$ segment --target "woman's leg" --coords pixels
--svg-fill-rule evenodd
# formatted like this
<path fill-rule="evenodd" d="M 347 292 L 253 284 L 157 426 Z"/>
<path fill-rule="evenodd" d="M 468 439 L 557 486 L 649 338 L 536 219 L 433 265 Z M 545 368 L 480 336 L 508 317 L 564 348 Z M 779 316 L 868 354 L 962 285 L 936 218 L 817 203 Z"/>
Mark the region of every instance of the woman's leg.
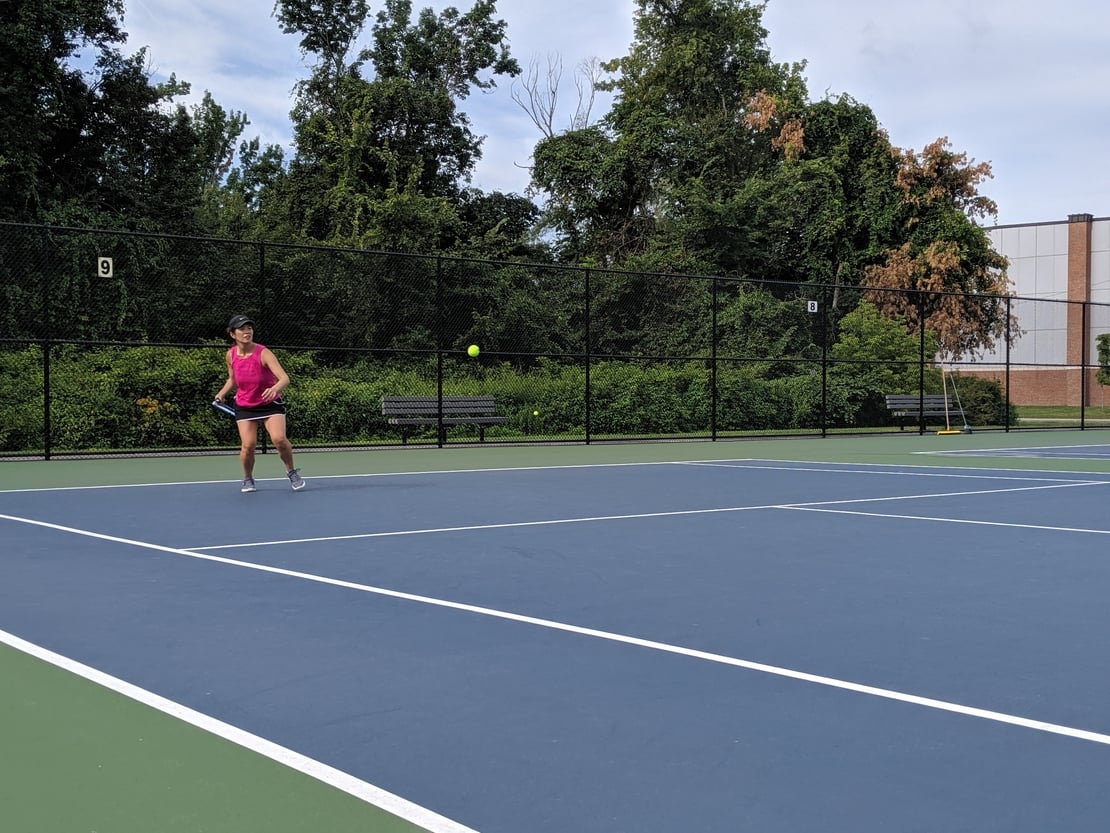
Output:
<path fill-rule="evenodd" d="M 241 446 L 239 456 L 243 471 L 244 478 L 252 478 L 257 444 L 257 423 L 252 420 L 238 420 L 237 426 L 241 442 Z"/>
<path fill-rule="evenodd" d="M 278 453 L 288 472 L 294 468 L 292 446 L 286 436 L 286 418 L 284 414 L 276 414 L 267 418 L 264 424 L 272 444 Z"/>

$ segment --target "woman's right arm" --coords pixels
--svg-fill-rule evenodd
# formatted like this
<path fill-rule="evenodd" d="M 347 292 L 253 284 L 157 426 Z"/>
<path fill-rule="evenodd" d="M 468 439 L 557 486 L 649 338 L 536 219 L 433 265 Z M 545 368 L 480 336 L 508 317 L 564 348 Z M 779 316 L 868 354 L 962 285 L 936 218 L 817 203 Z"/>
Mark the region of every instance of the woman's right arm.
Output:
<path fill-rule="evenodd" d="M 231 353 L 229 349 L 225 357 L 225 364 L 227 365 L 228 373 L 227 379 L 222 387 L 215 397 L 215 401 L 223 402 L 224 399 L 234 386 L 234 380 L 231 361 Z"/>

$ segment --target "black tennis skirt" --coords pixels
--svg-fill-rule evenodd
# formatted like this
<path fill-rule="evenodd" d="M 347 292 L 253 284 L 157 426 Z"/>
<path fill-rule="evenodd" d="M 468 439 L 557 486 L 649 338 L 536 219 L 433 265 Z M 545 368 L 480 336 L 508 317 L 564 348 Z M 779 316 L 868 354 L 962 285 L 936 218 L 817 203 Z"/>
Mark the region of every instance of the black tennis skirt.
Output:
<path fill-rule="evenodd" d="M 272 402 L 256 407 L 247 407 L 235 406 L 235 415 L 236 421 L 249 421 L 264 420 L 276 414 L 286 414 L 287 410 L 287 403 L 280 397 Z"/>

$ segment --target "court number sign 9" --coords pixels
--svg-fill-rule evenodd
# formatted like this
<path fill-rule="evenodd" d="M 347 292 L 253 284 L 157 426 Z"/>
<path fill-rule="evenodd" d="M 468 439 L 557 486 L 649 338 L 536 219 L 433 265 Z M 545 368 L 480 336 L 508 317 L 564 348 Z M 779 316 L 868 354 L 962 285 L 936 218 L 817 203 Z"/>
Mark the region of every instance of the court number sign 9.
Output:
<path fill-rule="evenodd" d="M 97 276 L 103 278 L 109 278 L 113 277 L 113 259 L 110 257 L 97 257 Z"/>

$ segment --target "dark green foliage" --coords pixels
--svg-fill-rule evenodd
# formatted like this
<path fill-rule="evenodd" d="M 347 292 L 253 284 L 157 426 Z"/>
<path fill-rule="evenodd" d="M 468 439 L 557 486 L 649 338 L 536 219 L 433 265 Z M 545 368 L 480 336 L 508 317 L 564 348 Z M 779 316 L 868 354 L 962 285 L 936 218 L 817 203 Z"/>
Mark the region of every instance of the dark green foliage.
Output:
<path fill-rule="evenodd" d="M 591 277 L 591 330 L 594 334 L 593 351 L 603 355 L 625 355 L 703 358 L 709 356 L 711 347 L 709 329 L 711 321 L 712 281 L 661 273 L 594 272 Z"/>
<path fill-rule="evenodd" d="M 111 348 L 91 351 L 72 347 L 59 347 L 52 354 L 51 375 L 51 424 L 55 447 L 64 450 L 173 448 L 211 445 L 230 441 L 228 422 L 210 411 L 206 406 L 226 376 L 221 349 L 179 350 L 168 348 Z"/>
<path fill-rule="evenodd" d="M 0 349 L 0 450 L 16 451 L 41 448 L 43 439 L 44 381 L 42 351 L 37 347 L 28 347 L 24 349 Z"/>
<path fill-rule="evenodd" d="M 586 438 L 587 426 L 592 438 L 709 437 L 713 428 L 711 373 L 703 361 L 597 360 L 590 365 L 589 420 L 587 424 L 585 364 L 541 357 L 525 369 L 511 363 L 452 354 L 444 359 L 444 395 L 492 394 L 508 424 L 487 428 L 488 439 Z M 225 379 L 224 342 L 191 348 L 143 347 L 87 349 L 56 346 L 51 355 L 52 447 L 56 453 L 230 447 L 239 444 L 233 424 L 207 405 Z M 330 446 L 395 443 L 400 435 L 379 413 L 382 395 L 437 395 L 436 358 L 413 353 L 405 360 L 372 358 L 330 367 L 322 353 L 282 349 L 279 357 L 294 382 L 288 391 L 290 436 L 298 446 Z M 831 365 L 823 415 L 820 361 L 797 361 L 791 374 L 772 379 L 763 378 L 760 363 L 721 359 L 718 366 L 716 428 L 720 435 L 756 432 L 806 432 L 825 427 L 848 428 L 890 424 L 889 415 L 869 412 L 867 403 L 889 391 L 862 387 L 861 377 Z M 0 453 L 35 452 L 43 443 L 42 356 L 36 347 L 0 351 Z M 972 426 L 1003 425 L 1006 407 L 998 383 L 976 378 L 949 376 L 949 392 L 962 403 Z M 928 392 L 941 392 L 940 372 L 932 369 L 927 374 Z M 434 441 L 434 429 L 415 434 L 414 441 Z M 452 431 L 454 440 L 468 437 L 466 427 Z"/>
<path fill-rule="evenodd" d="M 953 373 L 949 375 L 946 381 L 948 394 L 952 397 L 952 401 L 961 405 L 965 412 L 967 423 L 972 427 L 995 427 L 1007 425 L 1012 426 L 1017 424 L 1017 410 L 1004 399 L 1001 385 L 993 380 Z M 944 392 L 938 387 L 935 392 Z"/>
<path fill-rule="evenodd" d="M 799 426 L 789 424 L 798 417 L 786 386 L 774 384 L 758 377 L 739 366 L 734 369 L 726 368 L 718 373 L 718 429 L 722 431 L 765 430 L 778 430 Z"/>
<path fill-rule="evenodd" d="M 792 359 L 820 357 L 820 351 L 814 346 L 815 334 L 812 330 L 820 322 L 816 315 L 809 313 L 804 299 L 779 300 L 764 288 L 744 285 L 724 295 L 718 317 L 719 332 L 717 354 L 719 358 L 762 359 L 762 374 L 766 379 L 794 373 Z"/>
<path fill-rule="evenodd" d="M 1100 385 L 1106 385 L 1110 384 L 1110 333 L 1103 333 L 1098 335 L 1096 339 L 1097 347 L 1098 366 L 1096 378 Z"/>
<path fill-rule="evenodd" d="M 921 356 L 918 339 L 910 334 L 902 322 L 883 318 L 871 303 L 862 302 L 851 312 L 841 318 L 838 327 L 839 336 L 829 352 L 835 361 L 829 372 L 830 389 L 835 390 L 838 400 L 843 402 L 845 412 L 852 412 L 855 426 L 891 425 L 891 417 L 885 405 L 885 394 L 914 392 L 918 387 Z M 927 349 L 936 342 L 927 339 Z"/>
<path fill-rule="evenodd" d="M 479 0 L 465 13 L 451 6 L 437 13 L 427 7 L 414 16 L 411 0 L 387 0 L 372 24 L 371 45 L 355 54 L 355 45 L 370 15 L 366 0 L 342 0 L 322 5 L 304 0 L 279 0 L 276 9 L 285 33 L 300 34 L 302 51 L 314 64 L 310 77 L 300 82 L 292 115 L 296 147 L 286 175 L 276 180 L 264 220 L 294 238 L 397 251 L 457 251 L 484 250 L 503 255 L 521 244 L 519 220 L 530 215 L 514 196 L 490 195 L 493 202 L 502 202 L 504 225 L 489 221 L 494 205 L 483 205 L 479 194 L 462 192 L 480 156 L 482 139 L 472 132 L 468 116 L 458 106 L 474 89 L 492 89 L 498 76 L 519 74 L 519 66 L 509 53 L 505 22 L 496 18 L 492 0 Z"/>
<path fill-rule="evenodd" d="M 709 430 L 709 400 L 704 396 L 705 384 L 694 386 L 704 369 L 694 365 L 648 365 L 632 361 L 626 362 L 606 361 L 591 369 L 591 429 L 595 434 L 625 436 L 668 434 L 694 434 L 707 435 Z"/>

